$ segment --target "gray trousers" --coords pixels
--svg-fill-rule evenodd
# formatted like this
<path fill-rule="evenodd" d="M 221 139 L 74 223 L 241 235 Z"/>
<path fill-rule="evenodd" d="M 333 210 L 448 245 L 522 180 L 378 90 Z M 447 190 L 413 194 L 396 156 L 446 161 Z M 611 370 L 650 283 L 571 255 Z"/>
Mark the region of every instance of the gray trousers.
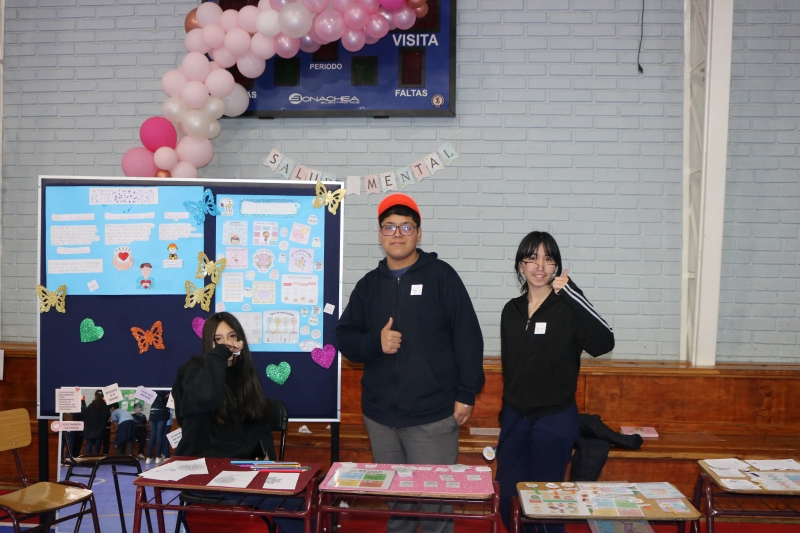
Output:
<path fill-rule="evenodd" d="M 429 424 L 395 429 L 382 425 L 364 416 L 365 426 L 369 436 L 374 462 L 392 464 L 453 464 L 457 463 L 459 426 L 453 416 Z M 418 524 L 423 533 L 451 533 L 455 530 L 453 520 L 418 519 L 413 517 L 391 517 L 387 525 L 387 533 L 412 533 L 417 531 Z M 420 511 L 435 511 L 441 507 L 437 504 L 421 504 Z M 410 510 L 414 504 L 395 503 L 393 508 L 399 510 Z M 451 512 L 453 506 L 441 506 L 442 511 Z"/>

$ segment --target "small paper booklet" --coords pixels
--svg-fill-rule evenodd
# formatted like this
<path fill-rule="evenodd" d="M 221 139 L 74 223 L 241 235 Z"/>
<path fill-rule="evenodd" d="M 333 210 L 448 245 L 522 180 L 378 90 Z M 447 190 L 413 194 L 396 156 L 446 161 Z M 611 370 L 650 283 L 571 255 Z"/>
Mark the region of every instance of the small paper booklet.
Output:
<path fill-rule="evenodd" d="M 630 533 L 655 533 L 647 521 L 630 521 L 608 520 L 598 521 L 589 519 L 588 523 L 592 533 L 617 533 L 621 532 Z"/>
<path fill-rule="evenodd" d="M 644 438 L 657 438 L 659 435 L 655 428 L 650 426 L 621 426 L 621 433 L 625 435 L 632 435 L 637 434 Z"/>
<path fill-rule="evenodd" d="M 391 470 L 339 468 L 335 474 L 330 479 L 328 483 L 329 487 L 360 489 L 368 489 L 387 490 L 391 484 L 395 474 L 395 470 Z"/>

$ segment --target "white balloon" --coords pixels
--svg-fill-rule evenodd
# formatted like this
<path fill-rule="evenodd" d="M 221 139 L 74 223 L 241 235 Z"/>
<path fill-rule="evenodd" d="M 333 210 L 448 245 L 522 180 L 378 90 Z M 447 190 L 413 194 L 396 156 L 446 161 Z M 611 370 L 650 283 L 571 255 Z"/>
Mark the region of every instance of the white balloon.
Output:
<path fill-rule="evenodd" d="M 208 115 L 210 119 L 214 120 L 218 119 L 224 115 L 225 108 L 225 104 L 222 99 L 217 97 L 211 96 L 201 110 Z"/>
<path fill-rule="evenodd" d="M 172 96 L 166 100 L 162 106 L 162 112 L 163 116 L 172 122 L 180 122 L 189 108 L 188 107 L 179 96 Z"/>
<path fill-rule="evenodd" d="M 225 106 L 224 116 L 235 117 L 240 115 L 246 111 L 249 104 L 249 96 L 246 90 L 238 82 L 229 96 L 223 99 Z"/>
<path fill-rule="evenodd" d="M 283 35 L 297 39 L 309 33 L 313 23 L 313 16 L 309 10 L 304 5 L 299 2 L 296 2 L 285 5 L 280 11 L 279 16 L 279 25 Z"/>
<path fill-rule="evenodd" d="M 210 120 L 209 116 L 199 109 L 192 109 L 185 114 L 181 123 L 185 133 L 191 136 L 200 137 L 206 136 L 209 130 L 210 124 Z"/>
<path fill-rule="evenodd" d="M 196 167 L 190 163 L 185 161 L 181 161 L 172 168 L 170 172 L 172 177 L 183 178 L 198 178 L 198 172 Z"/>
<path fill-rule="evenodd" d="M 216 138 L 220 134 L 221 130 L 221 126 L 218 120 L 211 120 L 209 130 L 207 136 L 207 138 L 211 139 Z"/>
<path fill-rule="evenodd" d="M 258 16 L 256 25 L 258 32 L 267 37 L 273 37 L 277 35 L 281 32 L 279 21 L 279 13 L 272 9 L 264 9 Z"/>

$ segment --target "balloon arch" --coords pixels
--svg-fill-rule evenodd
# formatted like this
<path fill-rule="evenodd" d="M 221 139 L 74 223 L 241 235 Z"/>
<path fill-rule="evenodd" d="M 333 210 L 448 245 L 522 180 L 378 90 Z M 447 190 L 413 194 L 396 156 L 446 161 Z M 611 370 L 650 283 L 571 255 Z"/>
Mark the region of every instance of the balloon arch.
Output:
<path fill-rule="evenodd" d="M 428 13 L 427 0 L 260 0 L 258 6 L 248 5 L 238 10 L 221 8 L 217 3 L 206 2 L 188 14 L 185 21 L 187 53 L 179 67 L 164 74 L 161 81 L 162 88 L 168 96 L 162 107 L 162 116 L 146 118 L 139 131 L 143 147 L 130 148 L 122 157 L 122 171 L 128 177 L 172 177 L 197 178 L 197 169 L 208 164 L 214 155 L 211 140 L 221 132 L 219 120 L 222 116 L 235 117 L 245 112 L 249 104 L 249 94 L 227 69 L 235 65 L 242 76 L 253 79 L 265 72 L 266 61 L 275 55 L 290 59 L 300 51 L 313 53 L 321 46 L 341 39 L 343 48 L 355 52 L 381 39 L 392 29 L 409 30 L 417 20 Z"/>

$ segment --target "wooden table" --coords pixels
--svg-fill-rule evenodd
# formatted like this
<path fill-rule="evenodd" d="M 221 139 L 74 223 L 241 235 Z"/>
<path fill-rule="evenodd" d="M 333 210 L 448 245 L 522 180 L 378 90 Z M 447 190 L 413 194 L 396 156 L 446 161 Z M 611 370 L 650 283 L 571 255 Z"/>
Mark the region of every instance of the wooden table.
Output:
<path fill-rule="evenodd" d="M 684 497 L 680 498 L 681 503 L 688 509 L 686 513 L 675 513 L 663 510 L 658 504 L 667 500 L 678 500 L 679 498 L 663 498 L 653 499 L 645 498 L 636 488 L 635 484 L 624 482 L 592 482 L 564 483 L 522 482 L 517 484 L 517 496 L 512 498 L 511 522 L 511 533 L 522 533 L 524 523 L 565 522 L 593 520 L 638 521 L 652 521 L 673 523 L 679 531 L 684 531 L 686 521 L 697 523 L 701 515 L 693 505 Z M 558 491 L 565 495 L 565 503 L 572 499 L 578 500 L 588 498 L 589 494 L 581 494 L 581 490 L 592 490 L 591 485 L 622 487 L 628 487 L 633 493 L 632 497 L 638 500 L 637 508 L 641 510 L 641 515 L 635 516 L 640 511 L 627 510 L 621 507 L 616 511 L 627 515 L 596 514 L 593 510 L 583 506 L 554 503 L 554 509 L 560 506 L 571 508 L 560 511 L 561 515 L 548 512 L 525 511 L 525 503 L 533 492 L 540 491 Z M 570 491 L 576 491 L 573 498 Z M 544 504 L 549 507 L 549 502 Z"/>
<path fill-rule="evenodd" d="M 703 471 L 697 478 L 693 500 L 694 506 L 701 510 L 704 502 L 707 533 L 714 533 L 714 519 L 718 516 L 724 516 L 744 518 L 789 518 L 800 519 L 800 491 L 794 490 L 769 490 L 762 488 L 755 490 L 743 490 L 731 489 L 725 486 L 721 479 L 703 459 L 697 462 Z M 764 473 L 754 468 L 752 472 Z M 700 531 L 693 526 L 693 533 Z M 750 477 L 734 479 L 746 479 L 753 481 Z"/>
<path fill-rule="evenodd" d="M 301 472 L 294 491 L 263 489 L 264 483 L 268 475 L 266 471 L 259 472 L 246 489 L 206 486 L 220 471 L 244 471 L 235 465 L 231 465 L 231 459 L 206 458 L 208 474 L 200 474 L 190 475 L 178 481 L 157 480 L 139 477 L 133 482 L 136 487 L 133 533 L 140 533 L 142 510 L 151 509 L 156 510 L 159 533 L 165 533 L 163 511 L 174 511 L 196 513 L 225 514 L 303 519 L 306 533 L 311 533 L 312 525 L 312 504 L 317 482 L 316 475 L 320 468 L 321 464 L 303 464 L 310 469 Z M 214 493 L 214 497 L 201 503 L 182 505 L 179 499 L 181 491 L 190 491 L 194 493 Z M 263 498 L 272 497 L 284 497 L 273 510 L 260 510 L 250 502 L 254 496 Z M 303 498 L 303 504 L 300 509 L 294 510 L 284 507 L 284 502 L 291 498 Z M 194 457 L 175 457 L 162 464 L 175 461 L 198 459 Z M 175 491 L 175 495 L 164 502 L 164 491 Z M 148 487 L 153 489 L 153 498 L 147 499 L 145 491 Z M 217 496 L 221 493 L 225 493 L 225 503 Z M 237 501 L 241 502 L 248 498 L 248 503 L 244 505 L 237 505 Z"/>
<path fill-rule="evenodd" d="M 352 515 L 383 517 L 410 517 L 444 519 L 462 519 L 486 521 L 490 523 L 492 533 L 498 533 L 500 524 L 499 505 L 499 488 L 492 480 L 492 472 L 478 472 L 473 465 L 466 472 L 453 472 L 448 465 L 402 465 L 414 467 L 413 476 L 400 478 L 396 473 L 388 489 L 363 487 L 347 487 L 335 486 L 331 481 L 341 467 L 374 470 L 392 470 L 392 464 L 361 463 L 343 464 L 338 462 L 333 464 L 324 480 L 320 483 L 316 508 L 317 515 L 316 532 L 330 531 L 327 520 L 330 514 L 346 513 Z M 404 504 L 408 509 L 396 509 L 396 504 Z M 437 487 L 425 486 L 425 482 L 431 483 L 436 482 Z"/>

